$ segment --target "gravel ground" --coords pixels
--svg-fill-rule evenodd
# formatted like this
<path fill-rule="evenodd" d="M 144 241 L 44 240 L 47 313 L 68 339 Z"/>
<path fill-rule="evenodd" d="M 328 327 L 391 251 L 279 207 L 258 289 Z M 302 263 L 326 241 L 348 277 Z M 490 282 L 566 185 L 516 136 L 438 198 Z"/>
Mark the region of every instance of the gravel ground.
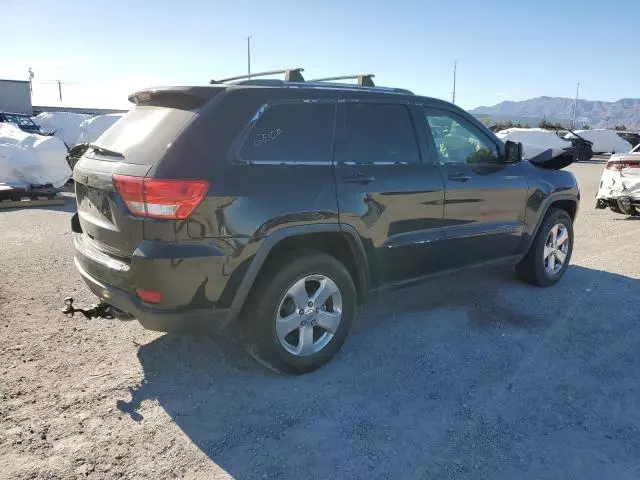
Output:
<path fill-rule="evenodd" d="M 44 478 L 293 478 L 487 478 L 640 479 L 640 317 L 637 304 L 640 294 L 640 221 L 592 208 L 602 164 L 577 164 L 570 167 L 580 179 L 583 201 L 577 222 L 573 264 L 560 284 L 547 290 L 520 284 L 509 269 L 495 267 L 448 275 L 386 296 L 365 308 L 342 352 L 324 369 L 303 377 L 282 377 L 265 370 L 228 340 L 159 334 L 143 330 L 136 322 L 69 320 L 59 313 L 64 296 L 73 295 L 80 306 L 94 302 L 73 267 L 68 223 L 73 207 L 1 212 L 0 287 L 0 475 L 1 479 Z"/>

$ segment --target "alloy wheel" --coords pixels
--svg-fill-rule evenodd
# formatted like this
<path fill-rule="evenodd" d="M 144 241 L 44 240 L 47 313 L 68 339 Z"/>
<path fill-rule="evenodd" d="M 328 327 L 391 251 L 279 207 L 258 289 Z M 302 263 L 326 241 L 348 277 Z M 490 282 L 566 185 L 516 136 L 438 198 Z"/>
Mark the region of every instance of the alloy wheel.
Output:
<path fill-rule="evenodd" d="M 296 356 L 307 356 L 318 352 L 327 346 L 335 334 L 340 324 L 342 317 L 342 296 L 338 287 L 334 281 L 323 275 L 310 275 L 296 281 L 290 286 L 282 298 L 276 313 L 275 326 L 276 334 L 281 345 L 290 353 Z"/>
<path fill-rule="evenodd" d="M 563 267 L 565 263 L 569 247 L 569 233 L 567 228 L 563 223 L 558 223 L 550 229 L 544 247 L 543 258 L 545 271 L 551 276 L 558 274 Z"/>

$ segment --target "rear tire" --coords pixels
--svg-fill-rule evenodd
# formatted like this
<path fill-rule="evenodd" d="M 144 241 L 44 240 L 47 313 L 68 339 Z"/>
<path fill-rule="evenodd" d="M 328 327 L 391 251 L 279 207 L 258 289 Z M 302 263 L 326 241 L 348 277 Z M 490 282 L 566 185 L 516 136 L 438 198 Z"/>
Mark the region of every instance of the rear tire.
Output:
<path fill-rule="evenodd" d="M 520 279 L 529 284 L 544 287 L 550 286 L 558 282 L 564 275 L 571 259 L 574 238 L 572 220 L 566 211 L 555 209 L 548 212 L 527 254 L 516 267 L 516 272 Z"/>
<path fill-rule="evenodd" d="M 619 208 L 619 207 L 616 201 L 615 200 L 611 202 L 610 203 L 610 210 L 614 212 L 614 213 L 623 214 L 625 213 Z"/>
<path fill-rule="evenodd" d="M 343 264 L 330 255 L 316 252 L 298 252 L 294 257 L 283 258 L 269 263 L 262 272 L 248 302 L 244 315 L 242 326 L 247 349 L 259 362 L 280 373 L 299 374 L 310 372 L 323 366 L 338 352 L 347 337 L 355 318 L 356 308 L 356 291 L 352 278 Z"/>

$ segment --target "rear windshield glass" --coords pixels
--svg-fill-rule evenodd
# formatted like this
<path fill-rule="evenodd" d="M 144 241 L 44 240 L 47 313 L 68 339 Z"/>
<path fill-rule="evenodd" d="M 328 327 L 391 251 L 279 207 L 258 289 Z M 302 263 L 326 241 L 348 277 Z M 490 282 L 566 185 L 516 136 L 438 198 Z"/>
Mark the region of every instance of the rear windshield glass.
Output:
<path fill-rule="evenodd" d="M 195 115 L 193 111 L 155 106 L 137 106 L 125 115 L 104 133 L 93 143 L 104 148 L 121 154 L 125 157 L 124 161 L 128 163 L 152 165 L 160 158 L 166 149 L 187 124 Z"/>

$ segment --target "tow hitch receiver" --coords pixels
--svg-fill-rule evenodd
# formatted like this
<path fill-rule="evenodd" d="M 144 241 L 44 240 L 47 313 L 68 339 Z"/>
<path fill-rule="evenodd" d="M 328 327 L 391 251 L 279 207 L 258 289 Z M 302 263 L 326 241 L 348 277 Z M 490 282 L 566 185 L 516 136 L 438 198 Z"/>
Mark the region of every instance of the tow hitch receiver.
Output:
<path fill-rule="evenodd" d="M 110 305 L 103 303 L 97 304 L 88 309 L 76 308 L 72 305 L 74 301 L 73 297 L 66 297 L 64 301 L 65 307 L 62 311 L 69 318 L 73 317 L 76 312 L 81 313 L 88 319 L 96 318 L 115 319 L 115 313 Z"/>

